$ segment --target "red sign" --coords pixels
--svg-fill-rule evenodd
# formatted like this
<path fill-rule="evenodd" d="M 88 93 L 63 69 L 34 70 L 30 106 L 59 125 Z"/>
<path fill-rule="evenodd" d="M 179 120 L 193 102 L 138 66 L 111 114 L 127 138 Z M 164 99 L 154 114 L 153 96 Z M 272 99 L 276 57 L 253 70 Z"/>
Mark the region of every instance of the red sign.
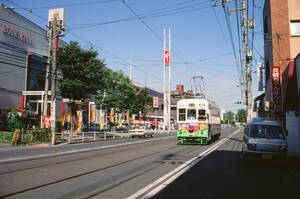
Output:
<path fill-rule="evenodd" d="M 153 97 L 153 106 L 154 108 L 158 108 L 159 107 L 158 102 L 158 97 Z"/>
<path fill-rule="evenodd" d="M 189 104 L 189 107 L 195 107 L 195 105 L 196 104 L 193 103 Z"/>
<path fill-rule="evenodd" d="M 50 116 L 44 116 L 44 128 L 48 128 L 52 125 L 51 124 Z"/>
<path fill-rule="evenodd" d="M 33 38 L 30 36 L 16 29 L 15 27 L 7 25 L 8 24 L 2 24 L 2 32 L 16 39 L 18 39 L 25 43 L 32 45 Z"/>
<path fill-rule="evenodd" d="M 273 106 L 273 110 L 276 112 L 280 112 L 281 110 L 281 92 L 280 75 L 280 67 L 278 66 L 272 66 L 271 70 L 272 86 L 272 92 Z"/>
<path fill-rule="evenodd" d="M 165 53 L 165 65 L 169 65 L 170 60 L 170 56 L 169 58 L 170 54 L 168 50 L 166 50 Z"/>

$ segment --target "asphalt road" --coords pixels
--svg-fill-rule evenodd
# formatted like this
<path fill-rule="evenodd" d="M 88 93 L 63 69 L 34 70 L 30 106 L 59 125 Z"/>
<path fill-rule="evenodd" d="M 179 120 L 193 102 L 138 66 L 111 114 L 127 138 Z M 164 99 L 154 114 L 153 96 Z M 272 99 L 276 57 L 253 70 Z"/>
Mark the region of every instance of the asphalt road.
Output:
<path fill-rule="evenodd" d="M 222 129 L 221 138 L 208 145 L 177 145 L 175 135 L 157 135 L 153 138 L 139 139 L 127 139 L 101 142 L 34 149 L 24 149 L 0 152 L 0 197 L 13 198 L 131 198 L 146 198 L 150 195 L 156 198 L 206 198 L 235 197 L 242 198 L 262 196 L 269 198 L 268 192 L 272 192 L 273 196 L 293 196 L 297 189 L 294 179 L 290 179 L 286 168 L 269 166 L 243 165 L 239 158 L 241 133 L 233 128 Z M 251 192 L 244 192 L 251 189 Z"/>
<path fill-rule="evenodd" d="M 240 158 L 242 134 L 239 133 L 231 138 L 220 147 L 209 155 L 167 187 L 153 197 L 154 199 L 173 198 L 171 199 L 181 198 L 179 199 L 186 198 L 190 199 L 197 198 L 211 199 L 218 198 L 249 198 L 253 199 L 264 198 L 277 198 L 300 199 L 300 167 L 299 160 L 295 159 L 276 160 L 253 160 L 246 164 L 243 163 Z"/>

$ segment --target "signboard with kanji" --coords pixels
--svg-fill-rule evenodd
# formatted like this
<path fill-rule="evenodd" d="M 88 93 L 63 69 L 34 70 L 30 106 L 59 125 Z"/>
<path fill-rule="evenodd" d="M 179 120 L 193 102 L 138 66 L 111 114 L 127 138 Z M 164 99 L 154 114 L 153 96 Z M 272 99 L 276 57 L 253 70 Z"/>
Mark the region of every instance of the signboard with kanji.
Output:
<path fill-rule="evenodd" d="M 281 92 L 280 75 L 280 67 L 278 66 L 272 66 L 271 70 L 272 86 L 272 90 L 273 108 L 274 112 L 280 112 L 281 110 Z"/>
<path fill-rule="evenodd" d="M 66 16 L 65 10 L 64 8 L 61 8 L 57 9 L 50 9 L 49 12 L 48 18 L 49 28 L 50 28 L 55 18 L 56 20 L 56 25 L 57 35 L 60 36 L 64 36 L 65 34 L 65 21 L 66 19 L 65 14 Z"/>

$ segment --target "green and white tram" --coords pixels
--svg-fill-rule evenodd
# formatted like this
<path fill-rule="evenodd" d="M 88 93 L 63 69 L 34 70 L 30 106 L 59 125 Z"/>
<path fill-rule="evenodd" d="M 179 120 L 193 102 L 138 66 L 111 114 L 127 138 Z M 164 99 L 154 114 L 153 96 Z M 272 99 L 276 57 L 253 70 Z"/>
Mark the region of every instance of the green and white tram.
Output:
<path fill-rule="evenodd" d="M 211 141 L 212 137 L 218 137 L 221 135 L 220 110 L 215 104 L 215 103 L 210 101 L 206 99 L 183 99 L 177 102 L 177 120 L 178 118 L 177 127 L 177 139 L 179 144 L 206 144 Z"/>

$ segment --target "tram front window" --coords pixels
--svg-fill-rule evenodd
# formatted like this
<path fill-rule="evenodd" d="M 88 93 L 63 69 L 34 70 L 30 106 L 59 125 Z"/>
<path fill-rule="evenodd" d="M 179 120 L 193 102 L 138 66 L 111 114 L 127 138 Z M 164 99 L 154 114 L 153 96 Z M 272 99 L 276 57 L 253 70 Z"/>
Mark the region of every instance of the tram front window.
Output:
<path fill-rule="evenodd" d="M 201 109 L 199 110 L 198 111 L 198 120 L 201 121 L 206 120 L 206 111 L 207 110 Z"/>
<path fill-rule="evenodd" d="M 186 119 L 186 115 L 185 117 L 186 112 L 185 114 L 186 109 L 179 109 L 179 121 L 185 121 Z"/>
<path fill-rule="evenodd" d="M 187 114 L 187 119 L 190 120 L 195 120 L 196 118 L 196 110 L 194 109 L 188 109 Z"/>

